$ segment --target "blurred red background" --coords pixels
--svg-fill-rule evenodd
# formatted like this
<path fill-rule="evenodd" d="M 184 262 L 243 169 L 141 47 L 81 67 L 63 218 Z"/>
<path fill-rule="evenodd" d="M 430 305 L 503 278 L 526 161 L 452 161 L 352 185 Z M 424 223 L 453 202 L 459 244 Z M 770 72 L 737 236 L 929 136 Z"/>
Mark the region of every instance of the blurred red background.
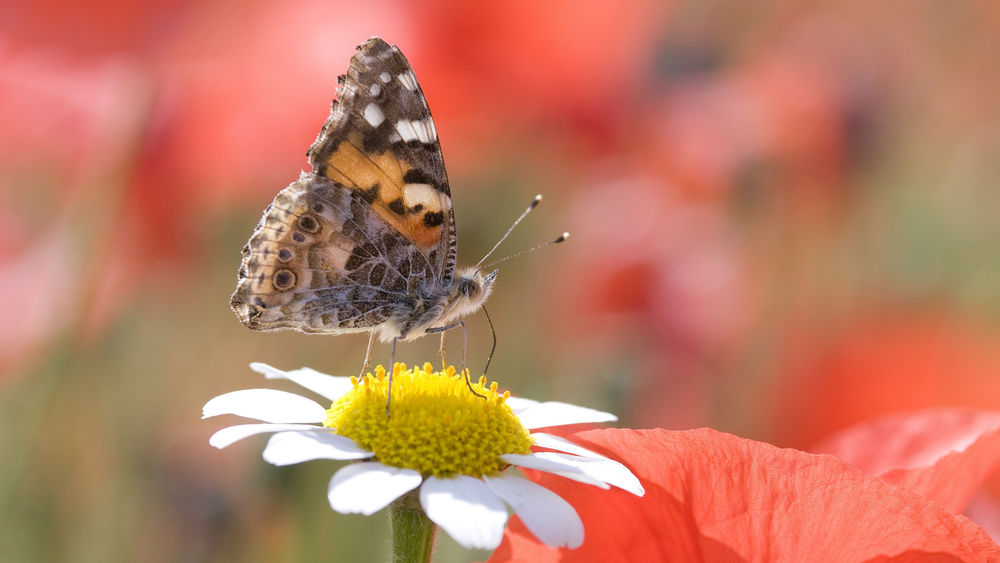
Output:
<path fill-rule="evenodd" d="M 500 343 L 490 375 L 518 395 L 575 402 L 616 412 L 626 427 L 713 428 L 800 449 L 847 425 L 898 409 L 966 405 L 1000 409 L 1000 265 L 995 254 L 1000 235 L 1000 77 L 995 67 L 1000 10 L 991 2 L 900 7 L 843 1 L 835 6 L 629 0 L 622 2 L 330 2 L 111 2 L 95 6 L 48 0 L 0 6 L 0 282 L 8 316 L 0 331 L 0 440 L 3 446 L 0 521 L 18 539 L 0 549 L 11 560 L 165 559 L 313 560 L 339 545 L 345 560 L 382 557 L 385 526 L 331 512 L 322 494 L 330 467 L 268 468 L 257 461 L 259 443 L 218 453 L 206 445 L 214 425 L 198 421 L 203 401 L 226 390 L 263 384 L 245 367 L 251 360 L 351 375 L 363 359 L 365 338 L 250 333 L 227 310 L 242 245 L 271 197 L 307 166 L 304 153 L 326 118 L 336 82 L 357 45 L 373 34 L 399 46 L 411 61 L 431 105 L 449 167 L 464 264 L 476 262 L 537 192 L 547 199 L 504 247 L 512 253 L 568 229 L 570 242 L 503 264 L 491 305 Z M 489 352 L 489 328 L 476 317 L 468 350 L 475 366 Z M 408 363 L 432 358 L 437 344 L 427 339 L 400 352 Z M 445 539 L 444 556 L 467 557 Z"/>

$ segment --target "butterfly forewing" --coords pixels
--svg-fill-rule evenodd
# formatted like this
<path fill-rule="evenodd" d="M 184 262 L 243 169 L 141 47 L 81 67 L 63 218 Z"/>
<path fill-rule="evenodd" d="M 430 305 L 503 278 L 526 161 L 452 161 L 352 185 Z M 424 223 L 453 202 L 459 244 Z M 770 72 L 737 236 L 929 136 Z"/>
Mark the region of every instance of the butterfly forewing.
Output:
<path fill-rule="evenodd" d="M 449 185 L 435 128 L 428 105 L 409 63 L 398 49 L 374 37 L 360 47 L 351 61 L 348 74 L 341 77 L 337 99 L 333 104 L 330 117 L 308 153 L 314 172 L 357 190 L 388 223 L 401 232 L 419 248 L 441 280 L 450 280 L 455 266 L 454 220 Z"/>

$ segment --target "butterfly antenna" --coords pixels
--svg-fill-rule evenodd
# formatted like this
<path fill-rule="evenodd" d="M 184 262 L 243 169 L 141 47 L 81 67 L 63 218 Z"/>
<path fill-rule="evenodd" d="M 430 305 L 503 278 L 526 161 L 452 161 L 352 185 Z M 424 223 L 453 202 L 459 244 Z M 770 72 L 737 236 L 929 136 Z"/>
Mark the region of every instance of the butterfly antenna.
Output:
<path fill-rule="evenodd" d="M 504 241 L 512 232 L 517 225 L 539 204 L 542 199 L 542 195 L 539 193 L 521 215 L 518 217 L 494 246 L 479 262 L 476 266 L 477 270 L 479 269 L 482 264 Z"/>
<path fill-rule="evenodd" d="M 555 239 L 528 249 L 523 250 L 511 255 L 509 255 L 491 262 L 482 267 L 484 269 L 488 269 L 498 264 L 513 258 L 535 251 L 553 244 L 563 243 L 569 236 L 570 232 L 565 232 Z"/>

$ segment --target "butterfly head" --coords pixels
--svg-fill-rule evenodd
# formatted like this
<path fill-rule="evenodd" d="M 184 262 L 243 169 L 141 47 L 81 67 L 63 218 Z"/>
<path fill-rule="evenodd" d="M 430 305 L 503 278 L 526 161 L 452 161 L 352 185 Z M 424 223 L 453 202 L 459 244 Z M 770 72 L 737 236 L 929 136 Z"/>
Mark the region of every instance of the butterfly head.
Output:
<path fill-rule="evenodd" d="M 486 274 L 476 268 L 468 268 L 457 272 L 452 282 L 452 301 L 454 310 L 462 312 L 458 316 L 463 316 L 477 310 L 486 300 L 492 292 L 498 269 Z"/>

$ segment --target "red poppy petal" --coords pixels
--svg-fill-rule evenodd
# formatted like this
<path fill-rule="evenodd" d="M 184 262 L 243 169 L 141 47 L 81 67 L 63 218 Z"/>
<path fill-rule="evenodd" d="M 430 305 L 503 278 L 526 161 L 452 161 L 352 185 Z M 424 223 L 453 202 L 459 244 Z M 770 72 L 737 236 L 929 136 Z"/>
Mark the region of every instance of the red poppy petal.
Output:
<path fill-rule="evenodd" d="M 791 561 L 896 559 L 919 560 L 950 556 L 980 560 L 1000 556 L 1000 548 L 972 521 L 945 511 L 939 505 L 902 488 L 867 475 L 832 456 L 811 455 L 706 429 L 686 431 L 608 429 L 584 432 L 574 437 L 574 441 L 622 461 L 634 471 L 647 489 L 642 499 L 618 490 L 604 491 L 546 474 L 530 475 L 574 505 L 584 522 L 586 539 L 578 550 L 558 550 L 539 544 L 516 518 L 509 524 L 505 539 L 489 561 L 578 561 L 673 561 L 782 559 Z"/>
<path fill-rule="evenodd" d="M 834 435 L 816 446 L 813 451 L 833 454 L 871 475 L 878 475 L 888 482 L 905 487 L 918 494 L 937 501 L 954 513 L 962 512 L 972 497 L 1000 466 L 1000 412 L 952 408 L 941 408 L 889 415 L 856 425 Z"/>

